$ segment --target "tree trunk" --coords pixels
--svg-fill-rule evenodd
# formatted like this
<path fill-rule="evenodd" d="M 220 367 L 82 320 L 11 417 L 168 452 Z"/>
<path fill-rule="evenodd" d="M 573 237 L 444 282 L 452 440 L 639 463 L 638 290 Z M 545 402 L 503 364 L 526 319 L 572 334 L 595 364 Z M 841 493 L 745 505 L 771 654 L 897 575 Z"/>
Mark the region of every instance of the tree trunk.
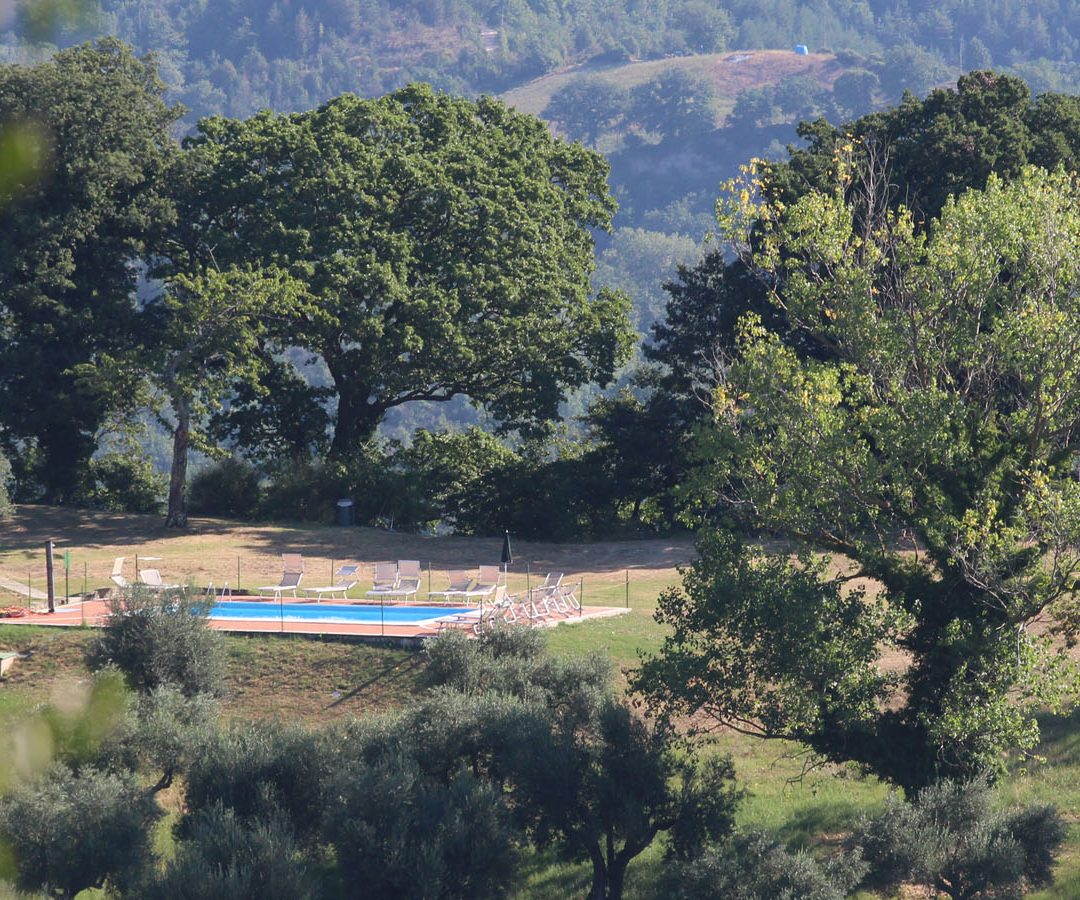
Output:
<path fill-rule="evenodd" d="M 188 523 L 186 504 L 186 475 L 190 437 L 190 411 L 187 404 L 174 398 L 173 405 L 177 420 L 173 438 L 173 452 L 167 514 L 164 526 L 172 528 L 186 528 Z"/>
<path fill-rule="evenodd" d="M 630 858 L 623 859 L 619 854 L 609 867 L 608 872 L 608 885 L 607 900 L 622 900 L 624 886 L 625 872 Z"/>
<path fill-rule="evenodd" d="M 589 847 L 589 853 L 593 867 L 593 880 L 588 900 L 606 900 L 607 880 L 607 871 L 603 854 L 598 844 L 594 844 Z"/>
<path fill-rule="evenodd" d="M 365 387 L 359 387 L 344 379 L 338 379 L 331 368 L 338 394 L 338 407 L 334 433 L 330 450 L 330 457 L 338 459 L 346 457 L 374 435 L 385 411 L 382 407 L 368 402 L 369 392 Z"/>

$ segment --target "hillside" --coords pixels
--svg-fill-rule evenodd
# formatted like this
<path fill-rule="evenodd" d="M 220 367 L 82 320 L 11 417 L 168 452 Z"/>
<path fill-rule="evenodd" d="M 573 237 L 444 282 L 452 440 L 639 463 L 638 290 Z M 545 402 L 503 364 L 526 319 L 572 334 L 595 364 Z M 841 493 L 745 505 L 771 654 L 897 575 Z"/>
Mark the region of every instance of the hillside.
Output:
<path fill-rule="evenodd" d="M 819 53 L 800 55 L 788 50 L 758 50 L 694 55 L 609 65 L 586 63 L 574 66 L 537 78 L 503 93 L 500 98 L 522 112 L 541 115 L 555 93 L 586 75 L 595 76 L 619 87 L 630 89 L 655 79 L 663 72 L 675 69 L 706 79 L 713 84 L 720 101 L 720 113 L 726 114 L 732 108 L 739 93 L 745 90 L 778 83 L 789 76 L 808 76 L 828 89 L 845 70 L 833 54 Z"/>

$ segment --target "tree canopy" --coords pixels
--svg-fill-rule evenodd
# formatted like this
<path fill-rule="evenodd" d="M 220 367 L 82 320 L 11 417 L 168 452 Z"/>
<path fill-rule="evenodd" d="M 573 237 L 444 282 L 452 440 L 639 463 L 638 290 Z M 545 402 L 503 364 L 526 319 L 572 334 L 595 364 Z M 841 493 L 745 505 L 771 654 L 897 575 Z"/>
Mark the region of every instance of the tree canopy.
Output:
<path fill-rule="evenodd" d="M 166 104 L 153 62 L 137 58 L 130 48 L 111 38 L 62 52 L 46 64 L 0 67 L 0 123 L 21 122 L 33 137 L 38 169 L 16 187 L 0 188 L 0 334 L 5 346 L 0 361 L 0 445 L 21 451 L 11 456 L 22 468 L 21 479 L 40 484 L 48 500 L 68 500 L 77 489 L 82 468 L 96 447 L 96 433 L 111 413 L 131 406 L 127 382 L 104 392 L 92 389 L 74 374 L 79 364 L 93 364 L 102 352 L 123 356 L 139 339 L 135 262 L 151 225 L 173 215 L 159 177 L 176 145 L 169 133 L 181 110 Z"/>
<path fill-rule="evenodd" d="M 864 178 L 862 195 L 843 177 L 831 193 L 809 192 L 791 205 L 750 207 L 752 184 L 735 197 L 732 224 L 751 221 L 759 236 L 746 261 L 771 285 L 770 294 L 793 330 L 826 352 L 806 355 L 747 315 L 712 402 L 716 425 L 708 445 L 714 464 L 696 485 L 700 496 L 747 527 L 785 538 L 803 550 L 795 563 L 784 554 L 763 558 L 734 538 L 706 537 L 684 588 L 665 595 L 658 616 L 675 630 L 661 654 L 645 664 L 637 680 L 663 709 L 699 711 L 753 733 L 801 740 L 826 759 L 854 761 L 911 791 L 942 776 L 969 776 L 1001 765 L 1006 750 L 1032 748 L 1039 734 L 1031 708 L 1060 699 L 1068 666 L 1049 636 L 1031 630 L 1037 619 L 1071 642 L 1080 627 L 1074 591 L 1080 571 L 1080 495 L 1072 468 L 1080 445 L 1080 309 L 1080 188 L 1075 175 L 1027 169 L 1011 184 L 991 175 L 986 188 L 946 201 L 939 219 L 921 232 L 910 210 L 891 211 Z M 904 661 L 898 673 L 879 669 L 879 655 L 891 650 Z"/>
<path fill-rule="evenodd" d="M 273 334 L 279 343 L 309 350 L 325 363 L 338 397 L 333 452 L 344 455 L 370 436 L 388 409 L 416 400 L 445 401 L 462 394 L 493 412 L 508 427 L 532 427 L 554 417 L 568 390 L 592 381 L 607 382 L 632 345 L 625 297 L 607 292 L 589 295 L 594 243 L 589 229 L 608 227 L 614 204 L 606 189 L 607 164 L 595 153 L 552 137 L 539 120 L 511 111 L 497 101 L 455 99 L 420 85 L 375 101 L 345 95 L 312 112 L 288 116 L 263 113 L 247 121 L 205 120 L 187 149 L 194 159 L 179 190 L 180 223 L 163 250 L 180 271 L 201 257 L 222 266 L 277 266 L 305 283 L 318 313 L 290 321 Z"/>

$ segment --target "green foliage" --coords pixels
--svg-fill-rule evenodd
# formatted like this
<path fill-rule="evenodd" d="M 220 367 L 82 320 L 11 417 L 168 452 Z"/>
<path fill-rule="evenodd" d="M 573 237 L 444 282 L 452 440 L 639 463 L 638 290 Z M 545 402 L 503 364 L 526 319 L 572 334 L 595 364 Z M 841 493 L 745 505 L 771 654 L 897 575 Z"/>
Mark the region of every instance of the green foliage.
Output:
<path fill-rule="evenodd" d="M 631 350 L 626 299 L 611 292 L 588 293 L 593 260 L 592 228 L 607 228 L 615 205 L 606 187 L 607 165 L 597 154 L 554 138 L 539 120 L 514 112 L 494 99 L 458 100 L 418 84 L 374 101 L 344 95 L 311 112 L 281 118 L 264 113 L 244 122 L 205 119 L 188 147 L 178 227 L 170 242 L 171 264 L 185 272 L 209 267 L 276 266 L 305 282 L 314 313 L 285 320 L 268 337 L 317 355 L 327 367 L 338 399 L 332 453 L 339 459 L 360 450 L 389 409 L 417 400 L 446 401 L 460 395 L 486 407 L 507 428 L 538 429 L 555 416 L 568 391 L 591 382 L 607 383 Z M 363 195 L 363 215 L 356 215 L 357 191 Z"/>
<path fill-rule="evenodd" d="M 152 825 L 161 814 L 151 795 L 141 789 L 134 774 L 105 772 L 87 766 L 76 771 L 58 764 L 47 775 L 18 786 L 0 799 L 0 835 L 13 852 L 17 869 L 16 885 L 26 889 L 44 889 L 67 899 L 87 888 L 100 886 L 107 881 L 121 889 L 137 875 L 150 859 L 150 837 Z"/>
<path fill-rule="evenodd" d="M 1008 180 L 1017 178 L 1025 165 L 1033 163 L 1051 170 L 1062 164 L 1069 171 L 1080 169 L 1080 97 L 1046 94 L 1033 98 L 1029 87 L 1016 78 L 990 72 L 976 72 L 960 77 L 954 90 L 937 89 L 923 99 L 908 95 L 896 108 L 863 117 L 841 129 L 819 122 L 799 128 L 801 136 L 809 140 L 808 148 L 791 152 L 789 161 L 767 165 L 766 187 L 770 196 L 788 204 L 809 190 L 831 191 L 834 165 L 839 148 L 853 142 L 854 163 L 861 168 L 887 162 L 892 191 L 886 199 L 891 206 L 903 203 L 918 213 L 920 228 L 939 215 L 947 197 L 971 188 L 983 190 L 992 172 Z"/>
<path fill-rule="evenodd" d="M 653 323 L 663 318 L 663 311 L 666 298 L 662 285 L 677 267 L 694 266 L 701 259 L 701 249 L 696 241 L 685 232 L 694 233 L 692 228 L 681 234 L 670 234 L 638 228 L 622 227 L 615 232 L 609 246 L 604 249 L 598 258 L 594 282 L 624 291 L 633 300 L 634 324 L 639 333 L 646 333 Z"/>
<path fill-rule="evenodd" d="M 708 714 L 751 733 L 800 739 L 828 759 L 853 760 L 911 792 L 941 777 L 1001 769 L 1007 751 L 1032 749 L 1038 737 L 1034 708 L 1067 702 L 1075 671 L 1057 647 L 1028 629 L 1044 615 L 1067 637 L 1078 627 L 1073 586 L 1078 564 L 1073 511 L 1080 500 L 1071 471 L 1078 378 L 1070 351 L 1080 269 L 1080 190 L 1073 176 L 1028 170 L 1011 185 L 991 177 L 986 189 L 949 202 L 924 236 L 906 211 L 893 214 L 872 190 L 865 205 L 849 205 L 842 184 L 831 194 L 809 193 L 788 208 L 766 205 L 755 213 L 761 235 L 749 260 L 772 285 L 791 329 L 821 349 L 819 360 L 747 316 L 734 359 L 712 398 L 716 425 L 701 449 L 712 468 L 694 485 L 700 502 L 805 548 L 794 567 L 785 553 L 760 563 L 728 541 L 706 537 L 701 560 L 686 576 L 686 591 L 664 595 L 658 615 L 676 629 L 660 657 L 644 666 L 640 682 L 663 707 Z M 894 683 L 879 673 L 877 655 L 893 647 L 911 661 Z M 877 580 L 878 603 L 863 602 L 843 585 L 857 577 Z M 831 577 L 813 551 L 842 553 L 841 578 Z M 812 646 L 800 646 L 800 632 L 817 636 Z"/>
<path fill-rule="evenodd" d="M 910 804 L 893 796 L 882 814 L 862 823 L 851 841 L 861 847 L 872 870 L 868 882 L 880 888 L 894 888 L 902 882 L 925 884 L 953 898 L 1019 898 L 1027 891 L 1052 884 L 1054 861 L 1065 839 L 1065 825 L 1054 807 L 1032 806 L 1012 812 L 995 810 L 993 792 L 986 777 L 964 783 L 945 781 L 923 789 Z"/>
<path fill-rule="evenodd" d="M 135 771 L 160 773 L 154 791 L 170 787 L 177 776 L 186 771 L 191 761 L 202 748 L 216 726 L 219 709 L 214 699 L 207 692 L 188 697 L 174 684 L 164 684 L 138 696 L 125 717 L 105 739 L 96 757 L 97 763 L 111 769 L 124 768 Z"/>
<path fill-rule="evenodd" d="M 90 508 L 119 512 L 148 513 L 160 513 L 167 488 L 167 479 L 154 465 L 152 461 L 135 448 L 123 451 L 106 453 L 91 459 L 87 467 L 84 481 L 72 499 L 76 504 Z"/>
<path fill-rule="evenodd" d="M 243 458 L 233 455 L 215 461 L 203 468 L 192 478 L 188 492 L 188 503 L 190 511 L 195 514 L 243 520 L 251 519 L 259 507 L 261 499 L 261 477 L 257 469 Z"/>
<path fill-rule="evenodd" d="M 630 94 L 626 89 L 599 76 L 585 76 L 574 80 L 553 94 L 543 113 L 545 120 L 556 124 L 570 138 L 592 146 L 600 136 L 617 128 L 626 116 L 630 103 Z"/>
<path fill-rule="evenodd" d="M 317 896 L 310 870 L 301 857 L 290 827 L 276 818 L 245 820 L 229 808 L 214 804 L 192 815 L 186 827 L 186 837 L 179 842 L 176 854 L 169 862 L 162 874 L 153 876 L 140 887 L 140 895 L 148 900 L 219 900 L 226 897 L 244 900 L 311 900 Z"/>
<path fill-rule="evenodd" d="M 176 145 L 169 132 L 180 111 L 165 104 L 155 66 L 112 38 L 61 52 L 37 66 L 0 66 L 0 123 L 26 123 L 39 138 L 39 176 L 23 185 L 11 202 L 0 202 L 0 323 L 6 342 L 0 358 L 0 388 L 6 399 L 0 411 L 0 434 L 8 451 L 23 457 L 17 468 L 30 493 L 38 486 L 49 502 L 71 499 L 95 447 L 95 435 L 111 414 L 128 414 L 139 401 L 138 379 L 131 370 L 109 383 L 80 378 L 79 366 L 92 366 L 104 356 L 127 359 L 142 339 L 142 317 L 134 298 L 138 267 L 132 265 L 151 226 L 172 216 L 171 205 L 162 194 L 161 173 Z"/>
<path fill-rule="evenodd" d="M 759 560 L 736 537 L 716 531 L 701 534 L 696 563 L 684 572 L 683 586 L 660 595 L 656 620 L 674 629 L 659 656 L 645 660 L 633 679 L 634 688 L 647 694 L 660 709 L 709 709 L 712 715 L 745 730 L 752 722 L 764 734 L 784 732 L 812 743 L 818 751 L 840 758 L 854 748 L 831 747 L 832 734 L 838 742 L 870 739 L 881 702 L 888 698 L 894 681 L 876 668 L 881 641 L 897 627 L 882 604 L 868 601 L 863 592 L 846 590 L 843 579 L 827 578 L 827 562 L 804 556 L 793 563 L 785 555 Z"/>
<path fill-rule="evenodd" d="M 567 856 L 593 863 L 593 897 L 617 900 L 622 896 L 627 865 L 662 832 L 670 833 L 674 854 L 688 857 L 706 842 L 729 834 L 738 798 L 730 760 L 715 759 L 705 765 L 681 753 L 672 731 L 645 722 L 610 694 L 610 673 L 605 677 L 598 659 L 586 663 L 592 673 L 571 662 L 551 659 L 529 630 L 509 628 L 473 642 L 449 633 L 428 644 L 428 678 L 445 686 L 411 722 L 426 759 L 463 759 L 513 793 L 515 818 L 537 844 L 555 843 Z"/>
<path fill-rule="evenodd" d="M 508 812 L 497 789 L 462 767 L 446 782 L 426 775 L 405 754 L 369 765 L 360 765 L 346 770 L 335 783 L 332 802 L 327 812 L 326 837 L 334 846 L 343 875 L 349 884 L 364 885 L 364 894 L 373 898 L 491 898 L 505 896 L 514 879 L 516 858 Z"/>
<path fill-rule="evenodd" d="M 189 814 L 182 824 L 181 832 L 188 835 L 197 822 L 193 817 L 220 806 L 236 815 L 239 821 L 252 825 L 277 820 L 288 825 L 296 838 L 306 845 L 318 836 L 331 768 L 330 749 L 322 735 L 301 728 L 262 723 L 257 725 L 239 725 L 214 733 L 193 757 L 186 778 L 186 800 Z"/>
<path fill-rule="evenodd" d="M 784 122 L 796 122 L 826 117 L 835 118 L 834 96 L 816 80 L 805 76 L 788 76 L 773 84 L 743 90 L 738 95 L 728 123 L 738 129 L 758 128 Z M 865 100 L 859 107 L 865 109 L 871 106 L 868 89 Z M 851 87 L 851 82 L 842 83 L 837 79 L 842 89 Z M 866 73 L 875 85 L 878 79 L 870 73 Z"/>
<path fill-rule="evenodd" d="M 336 500 L 353 496 L 358 505 L 355 510 L 357 521 L 365 524 L 383 512 L 383 493 L 359 492 L 353 488 L 362 485 L 370 489 L 374 482 L 374 478 L 383 468 L 383 459 L 379 447 L 372 442 L 353 454 L 345 462 L 334 460 L 318 460 L 296 463 L 281 462 L 271 469 L 268 482 L 263 491 L 259 513 L 263 518 L 308 521 L 330 521 Z"/>
<path fill-rule="evenodd" d="M 709 848 L 699 856 L 673 867 L 666 882 L 667 895 L 677 900 L 764 900 L 774 898 L 789 900 L 844 900 L 861 879 L 867 868 L 856 852 L 831 858 L 822 863 L 805 850 L 792 851 L 760 832 L 736 836 L 731 842 Z"/>
<path fill-rule="evenodd" d="M 120 592 L 110 603 L 110 615 L 105 626 L 87 648 L 87 663 L 92 670 L 112 665 L 120 669 L 133 687 L 140 692 L 149 692 L 164 685 L 173 685 L 189 697 L 202 693 L 217 694 L 223 689 L 224 657 L 221 634 L 210 629 L 207 616 L 209 602 L 194 597 L 192 588 L 157 592 L 135 587 Z"/>
<path fill-rule="evenodd" d="M 664 71 L 656 78 L 633 89 L 628 114 L 635 124 L 645 131 L 658 133 L 667 137 L 684 138 L 712 131 L 715 127 L 717 94 L 713 83 L 707 79 L 693 75 L 680 68 L 672 68 Z"/>

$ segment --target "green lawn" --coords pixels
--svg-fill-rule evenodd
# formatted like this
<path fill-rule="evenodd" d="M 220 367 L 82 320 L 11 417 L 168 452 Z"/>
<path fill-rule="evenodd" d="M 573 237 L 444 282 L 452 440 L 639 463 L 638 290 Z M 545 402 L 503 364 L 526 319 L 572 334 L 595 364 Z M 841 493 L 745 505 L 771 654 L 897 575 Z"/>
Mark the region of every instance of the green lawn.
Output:
<path fill-rule="evenodd" d="M 415 652 L 303 637 L 226 635 L 228 683 L 223 713 L 228 718 L 297 720 L 316 725 L 406 704 L 419 692 L 420 659 Z M 889 790 L 877 780 L 861 778 L 849 768 L 832 766 L 803 773 L 803 758 L 795 746 L 724 733 L 714 738 L 708 751 L 733 755 L 739 780 L 749 793 L 737 816 L 740 827 L 771 830 L 794 845 L 826 849 L 835 845 L 861 815 L 876 810 Z M 659 592 L 678 581 L 674 567 L 655 564 L 670 549 L 663 541 L 639 545 L 653 557 L 644 567 L 635 568 L 633 541 L 614 545 L 526 545 L 520 550 L 536 561 L 533 572 L 561 569 L 584 581 L 584 600 L 588 604 L 630 608 L 628 615 L 557 627 L 548 632 L 551 649 L 558 654 L 604 653 L 612 660 L 620 686 L 642 652 L 656 651 L 665 633 L 651 618 Z M 309 557 L 320 551 L 317 565 L 328 568 L 331 556 L 346 556 L 348 543 L 363 534 L 369 559 L 419 556 L 442 563 L 491 552 L 483 542 L 454 539 L 446 542 L 319 528 L 246 527 L 232 531 L 224 524 L 184 537 L 150 535 L 175 560 L 234 555 L 237 547 L 269 571 L 280 545 L 302 546 Z M 1044 716 L 1041 761 L 1017 762 L 1002 786 L 1003 803 L 1047 801 L 1058 804 L 1070 824 L 1070 840 L 1059 866 L 1057 885 L 1036 897 L 1058 900 L 1080 896 L 1080 711 L 1068 717 Z M 62 695 L 88 675 L 82 658 L 93 631 L 0 624 L 0 648 L 27 652 L 0 687 L 0 715 L 22 711 Z M 527 880 L 520 899 L 583 896 L 589 879 L 588 867 L 564 862 L 543 852 L 525 860 Z M 634 898 L 654 896 L 663 848 L 659 842 L 630 866 L 627 896 Z M 141 521 L 126 523 L 110 519 L 100 542 L 88 541 L 81 553 L 103 563 L 145 526 Z M 37 536 L 0 550 L 0 565 L 30 553 Z M 166 824 L 157 836 L 158 848 L 167 853 L 170 840 Z M 511 572 L 511 588 L 524 588 L 526 574 Z M 83 522 L 81 529 L 105 529 L 105 525 Z M 180 799 L 172 798 L 169 813 L 174 816 Z"/>

